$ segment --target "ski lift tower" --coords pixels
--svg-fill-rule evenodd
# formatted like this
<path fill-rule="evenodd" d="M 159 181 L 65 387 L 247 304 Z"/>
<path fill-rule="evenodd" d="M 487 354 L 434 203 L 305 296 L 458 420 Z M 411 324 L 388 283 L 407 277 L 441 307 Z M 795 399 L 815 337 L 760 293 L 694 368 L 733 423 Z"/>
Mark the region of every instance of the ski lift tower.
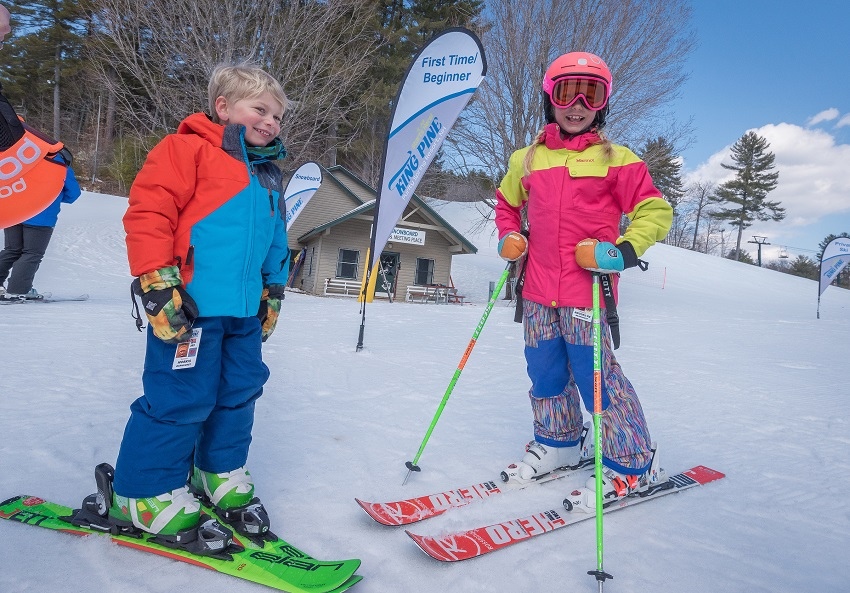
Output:
<path fill-rule="evenodd" d="M 761 248 L 764 245 L 769 245 L 771 244 L 766 242 L 767 237 L 763 236 L 753 236 L 753 240 L 747 242 L 750 243 L 754 243 L 758 245 L 758 267 L 762 267 Z"/>

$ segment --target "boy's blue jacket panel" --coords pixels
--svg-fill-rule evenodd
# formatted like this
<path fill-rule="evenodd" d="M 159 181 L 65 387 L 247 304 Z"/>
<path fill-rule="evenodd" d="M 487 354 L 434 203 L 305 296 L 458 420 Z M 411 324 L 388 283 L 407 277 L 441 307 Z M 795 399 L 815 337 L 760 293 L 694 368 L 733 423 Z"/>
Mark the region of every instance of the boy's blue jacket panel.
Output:
<path fill-rule="evenodd" d="M 130 191 L 129 206 L 123 219 L 131 274 L 137 276 L 171 265 L 178 265 L 185 287 L 198 305 L 201 316 L 225 316 L 244 317 L 257 315 L 263 284 L 285 284 L 288 276 L 289 254 L 282 204 L 282 172 L 271 162 L 286 154 L 281 143 L 276 139 L 277 152 L 259 159 L 249 155 L 244 142 L 244 127 L 240 125 L 223 126 L 214 123 L 202 112 L 185 118 L 175 134 L 167 135 L 149 154 Z"/>

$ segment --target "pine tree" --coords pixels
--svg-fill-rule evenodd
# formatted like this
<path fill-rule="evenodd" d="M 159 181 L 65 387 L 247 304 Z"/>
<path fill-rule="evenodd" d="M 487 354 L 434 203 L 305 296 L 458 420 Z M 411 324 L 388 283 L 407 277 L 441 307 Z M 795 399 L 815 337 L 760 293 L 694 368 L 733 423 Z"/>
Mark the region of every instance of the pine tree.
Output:
<path fill-rule="evenodd" d="M 765 139 L 754 132 L 747 132 L 731 147 L 733 165 L 722 163 L 722 167 L 735 172 L 735 177 L 719 186 L 710 199 L 712 203 L 726 207 L 715 211 L 712 215 L 715 219 L 726 221 L 738 230 L 735 252 L 736 256 L 740 256 L 743 230 L 751 226 L 755 220 L 765 221 L 770 220 L 779 221 L 785 218 L 785 209 L 780 207 L 780 203 L 766 200 L 766 196 L 777 186 L 779 173 L 774 170 L 775 155 L 768 151 L 769 145 Z"/>
<path fill-rule="evenodd" d="M 674 153 L 675 149 L 672 142 L 662 136 L 652 140 L 647 141 L 640 153 L 641 159 L 645 162 L 654 183 L 661 193 L 663 198 L 673 207 L 673 222 L 670 232 L 665 240 L 668 244 L 682 246 L 685 226 L 680 207 L 686 193 L 681 176 L 682 163 Z"/>
<path fill-rule="evenodd" d="M 72 2 L 65 0 L 12 0 L 6 4 L 12 14 L 16 36 L 12 55 L 3 61 L 4 77 L 3 83 L 7 94 L 30 123 L 50 133 L 56 138 L 63 139 L 61 124 L 64 107 L 62 103 L 62 88 L 67 78 L 69 83 L 77 75 L 82 64 L 83 39 L 88 23 L 79 2 Z"/>
<path fill-rule="evenodd" d="M 741 251 L 737 249 L 732 249 L 726 256 L 727 259 L 729 259 L 744 263 L 755 265 L 756 263 L 755 261 L 749 253 L 745 251 Z"/>
<path fill-rule="evenodd" d="M 672 143 L 667 138 L 659 137 L 655 139 L 647 141 L 640 153 L 640 157 L 646 164 L 655 185 L 661 192 L 663 197 L 673 208 L 675 213 L 685 193 L 684 185 L 681 176 L 682 162 L 674 153 L 675 149 Z"/>
<path fill-rule="evenodd" d="M 818 263 L 804 255 L 799 255 L 790 265 L 788 269 L 788 273 L 795 276 L 816 280 L 818 277 Z"/>

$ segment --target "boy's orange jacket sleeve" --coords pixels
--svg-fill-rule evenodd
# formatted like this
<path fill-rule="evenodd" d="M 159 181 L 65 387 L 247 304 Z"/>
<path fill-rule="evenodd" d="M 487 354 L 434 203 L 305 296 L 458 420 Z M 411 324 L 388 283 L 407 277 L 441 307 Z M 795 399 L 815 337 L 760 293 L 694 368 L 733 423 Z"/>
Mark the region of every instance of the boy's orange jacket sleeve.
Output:
<path fill-rule="evenodd" d="M 131 275 L 138 276 L 168 266 L 179 264 L 174 252 L 180 212 L 195 191 L 197 174 L 197 152 L 186 139 L 175 135 L 168 135 L 149 154 L 130 190 L 128 209 L 123 218 Z"/>

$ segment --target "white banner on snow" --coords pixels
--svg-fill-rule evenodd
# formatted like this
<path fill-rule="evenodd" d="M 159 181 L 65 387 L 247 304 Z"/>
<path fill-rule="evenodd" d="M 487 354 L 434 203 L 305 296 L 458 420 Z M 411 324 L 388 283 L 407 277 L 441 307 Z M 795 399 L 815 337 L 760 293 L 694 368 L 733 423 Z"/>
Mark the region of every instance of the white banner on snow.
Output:
<path fill-rule="evenodd" d="M 843 237 L 839 237 L 832 240 L 825 248 L 821 257 L 819 279 L 819 287 L 817 316 L 819 319 L 819 313 L 820 297 L 837 276 L 850 261 L 850 238 Z"/>
<path fill-rule="evenodd" d="M 825 248 L 821 258 L 820 269 L 820 281 L 819 294 L 822 294 L 841 271 L 850 261 L 850 238 L 840 237 L 831 241 Z"/>
<path fill-rule="evenodd" d="M 486 71 L 486 61 L 480 41 L 472 32 L 462 28 L 453 28 L 445 31 L 428 43 L 415 57 L 403 81 L 396 99 L 385 149 L 381 178 L 375 210 L 371 247 L 372 267 L 376 264 L 384 247 L 427 168 L 433 160 L 450 129 L 482 81 Z"/>
<path fill-rule="evenodd" d="M 284 192 L 286 229 L 288 229 L 318 189 L 322 181 L 322 174 L 319 165 L 313 162 L 308 162 L 297 169 L 291 178 Z"/>

